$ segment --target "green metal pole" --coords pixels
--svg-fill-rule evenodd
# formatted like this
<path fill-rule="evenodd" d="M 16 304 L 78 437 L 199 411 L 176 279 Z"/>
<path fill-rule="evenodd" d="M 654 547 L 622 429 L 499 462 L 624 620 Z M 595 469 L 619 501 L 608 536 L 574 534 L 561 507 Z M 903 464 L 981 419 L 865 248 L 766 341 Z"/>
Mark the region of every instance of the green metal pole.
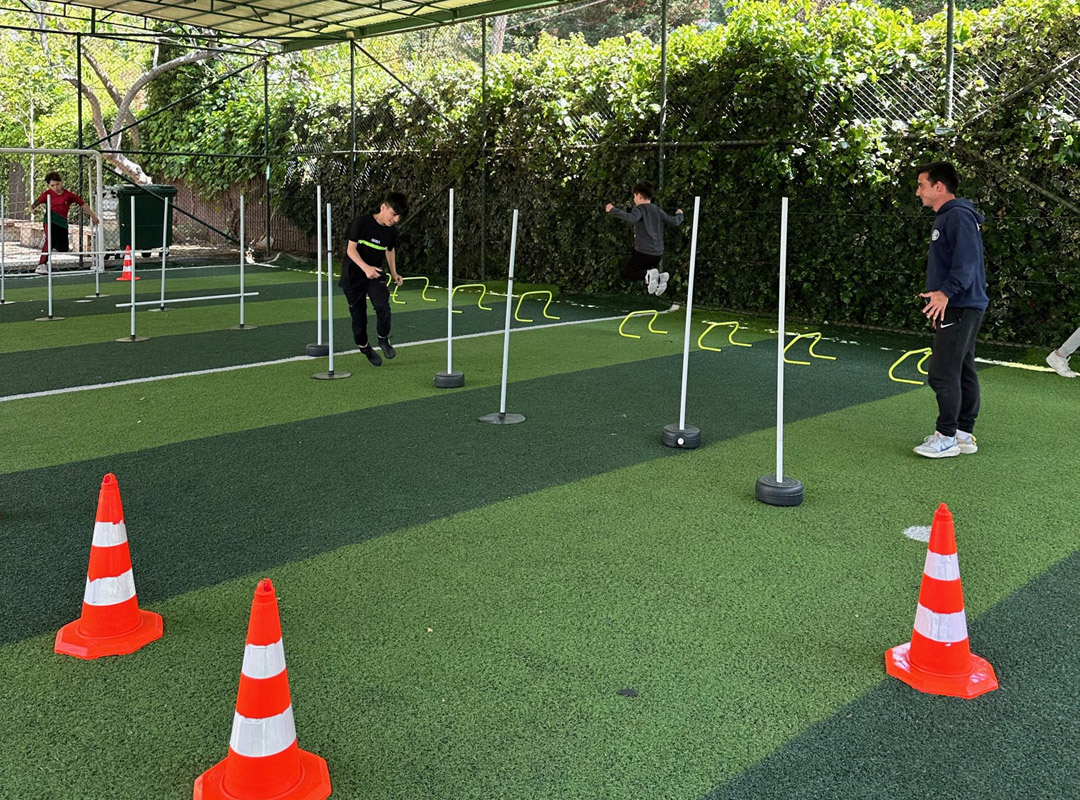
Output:
<path fill-rule="evenodd" d="M 481 47 L 481 63 L 482 71 L 481 94 L 482 134 L 481 172 L 481 204 L 480 227 L 481 240 L 480 245 L 480 281 L 486 280 L 487 199 L 487 173 L 488 169 L 487 154 L 488 145 L 487 112 L 487 17 L 483 17 L 481 21 L 482 25 Z"/>
<path fill-rule="evenodd" d="M 947 120 L 951 122 L 953 118 L 954 106 L 954 53 L 955 31 L 955 0 L 947 0 L 947 29 L 946 52 L 946 82 L 945 115 Z"/>
<path fill-rule="evenodd" d="M 265 250 L 268 255 L 271 248 L 271 174 L 270 151 L 270 118 L 268 68 L 268 60 L 263 60 L 264 115 L 264 150 L 265 160 Z"/>
<path fill-rule="evenodd" d="M 356 159 L 357 137 L 355 90 L 355 59 L 356 49 L 354 44 L 351 40 L 349 44 L 350 62 L 350 185 L 350 219 L 355 218 L 356 214 Z"/>

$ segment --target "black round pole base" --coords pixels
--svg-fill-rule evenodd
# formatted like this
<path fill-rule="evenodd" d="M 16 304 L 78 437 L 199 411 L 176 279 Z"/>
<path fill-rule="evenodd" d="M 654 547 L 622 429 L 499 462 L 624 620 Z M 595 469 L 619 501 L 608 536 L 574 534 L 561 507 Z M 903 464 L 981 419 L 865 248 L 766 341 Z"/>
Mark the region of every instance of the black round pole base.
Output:
<path fill-rule="evenodd" d="M 306 347 L 306 355 L 314 357 L 326 357 L 329 353 L 329 345 L 325 343 L 321 344 L 317 343 L 309 343 Z"/>
<path fill-rule="evenodd" d="M 662 435 L 662 443 L 666 446 L 679 449 L 697 449 L 701 444 L 701 431 L 693 425 L 681 430 L 677 424 L 670 424 L 663 427 Z"/>
<path fill-rule="evenodd" d="M 490 424 L 500 425 L 521 423 L 526 419 L 523 415 L 515 413 L 506 413 L 494 412 L 479 417 L 478 421 Z"/>
<path fill-rule="evenodd" d="M 343 379 L 351 377 L 352 373 L 347 371 L 329 371 L 325 372 L 312 374 L 312 378 L 320 380 L 330 380 Z"/>
<path fill-rule="evenodd" d="M 50 322 L 55 321 L 63 320 L 65 317 L 55 316 L 45 316 L 47 317 L 36 318 L 35 322 L 36 321 Z"/>
<path fill-rule="evenodd" d="M 115 341 L 123 343 L 129 343 L 140 342 L 149 340 L 150 337 L 136 336 L 129 336 L 131 335 L 116 339 Z"/>
<path fill-rule="evenodd" d="M 435 374 L 434 379 L 434 384 L 435 388 L 459 388 L 465 385 L 465 377 L 463 372 L 457 371 L 447 372 L 443 371 Z"/>
<path fill-rule="evenodd" d="M 757 500 L 769 505 L 790 507 L 800 505 L 804 499 L 804 486 L 799 480 L 786 475 L 781 481 L 777 481 L 774 473 L 760 477 L 756 483 L 755 494 Z"/>
<path fill-rule="evenodd" d="M 243 331 L 251 330 L 255 330 L 258 326 L 254 326 L 241 324 L 236 326 L 232 326 L 228 329 L 232 330 Z"/>

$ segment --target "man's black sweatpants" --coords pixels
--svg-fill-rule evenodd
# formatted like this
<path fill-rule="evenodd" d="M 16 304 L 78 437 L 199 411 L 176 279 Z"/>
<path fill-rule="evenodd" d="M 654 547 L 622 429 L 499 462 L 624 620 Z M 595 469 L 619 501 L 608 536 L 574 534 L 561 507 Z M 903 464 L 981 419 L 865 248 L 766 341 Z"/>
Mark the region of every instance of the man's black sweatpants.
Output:
<path fill-rule="evenodd" d="M 362 274 L 358 281 L 343 289 L 348 303 L 352 321 L 352 329 L 355 343 L 363 349 L 369 345 L 367 327 L 367 301 L 369 297 L 376 314 L 376 326 L 378 338 L 389 339 L 391 322 L 390 295 L 384 274 L 380 273 L 379 277 L 371 279 Z"/>
<path fill-rule="evenodd" d="M 928 374 L 929 383 L 936 395 L 939 409 L 936 430 L 943 436 L 955 436 L 957 429 L 972 433 L 980 408 L 980 388 L 975 363 L 975 343 L 985 312 L 979 309 L 947 306 L 942 320 L 937 323 Z"/>

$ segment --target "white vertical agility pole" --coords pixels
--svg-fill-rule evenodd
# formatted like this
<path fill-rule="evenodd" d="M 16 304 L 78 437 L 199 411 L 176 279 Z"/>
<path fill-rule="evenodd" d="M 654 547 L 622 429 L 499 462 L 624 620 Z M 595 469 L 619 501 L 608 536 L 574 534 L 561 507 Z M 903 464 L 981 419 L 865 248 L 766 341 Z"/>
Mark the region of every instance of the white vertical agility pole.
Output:
<path fill-rule="evenodd" d="M 774 475 L 766 475 L 758 479 L 755 491 L 756 498 L 763 503 L 778 506 L 796 506 L 802 503 L 804 498 L 804 487 L 799 480 L 784 476 L 783 463 L 784 385 L 784 363 L 786 300 L 788 198 L 783 196 L 781 211 L 780 260 L 778 307 L 777 362 L 776 439 L 776 467 Z"/>
<path fill-rule="evenodd" d="M 6 195 L 0 195 L 0 305 L 7 305 L 5 279 L 6 281 Z"/>
<path fill-rule="evenodd" d="M 161 247 L 161 267 L 160 290 L 160 304 L 158 308 L 148 310 L 162 312 L 168 310 L 165 303 L 166 285 L 167 236 L 170 198 L 166 196 L 164 199 L 164 208 L 162 232 Z"/>
<path fill-rule="evenodd" d="M 323 251 L 323 238 L 322 205 L 321 184 L 316 189 L 317 247 L 316 251 L 317 267 L 317 339 L 315 343 L 309 343 L 306 347 L 306 354 L 313 357 L 328 356 L 329 347 L 323 342 L 323 279 L 322 275 Z"/>
<path fill-rule="evenodd" d="M 448 294 L 447 313 L 447 367 L 445 372 L 437 372 L 434 378 L 434 387 L 439 388 L 461 388 L 465 382 L 464 374 L 460 371 L 454 372 L 452 360 L 453 324 L 453 308 L 452 303 L 453 295 L 454 249 L 454 189 L 450 188 L 449 192 L 448 263 L 448 277 L 447 290 Z"/>
<path fill-rule="evenodd" d="M 256 329 L 256 326 L 245 325 L 245 273 L 246 251 L 245 224 L 245 197 L 241 193 L 239 208 L 240 215 L 239 219 L 240 255 L 239 260 L 240 278 L 239 301 L 239 313 L 240 317 L 239 324 L 230 329 L 243 331 Z M 269 231 L 267 231 L 267 241 L 269 241 Z"/>
<path fill-rule="evenodd" d="M 681 385 L 679 421 L 677 426 L 668 424 L 663 428 L 661 441 L 665 446 L 681 449 L 695 449 L 701 445 L 701 431 L 696 427 L 686 425 L 686 408 L 689 358 L 690 346 L 697 243 L 700 214 L 700 195 L 695 200 L 688 282 Z"/>
<path fill-rule="evenodd" d="M 129 343 L 145 341 L 149 338 L 136 336 L 136 320 L 135 313 L 136 309 L 135 290 L 137 279 L 135 265 L 136 234 L 135 225 L 135 197 L 133 193 L 130 199 L 130 247 L 132 266 L 131 264 L 130 285 L 130 336 L 117 339 L 118 342 Z"/>
<path fill-rule="evenodd" d="M 505 323 L 499 412 L 479 416 L 479 421 L 491 424 L 515 424 L 525 421 L 525 417 L 519 413 L 506 413 L 506 397 L 508 374 L 508 363 L 511 316 L 518 216 L 518 211 L 516 208 L 513 213 L 512 233 L 508 279 L 507 302 Z"/>
<path fill-rule="evenodd" d="M 335 372 L 334 363 L 333 303 L 333 267 L 332 208 L 329 202 L 326 206 L 326 242 L 327 308 L 328 350 L 328 371 L 311 375 L 314 379 L 329 380 L 348 378 L 352 376 L 348 371 Z"/>
<path fill-rule="evenodd" d="M 64 319 L 53 315 L 53 292 L 52 279 L 53 273 L 52 250 L 52 191 L 48 190 L 46 197 L 45 247 L 46 251 L 47 279 L 47 316 L 35 320 L 50 322 Z"/>

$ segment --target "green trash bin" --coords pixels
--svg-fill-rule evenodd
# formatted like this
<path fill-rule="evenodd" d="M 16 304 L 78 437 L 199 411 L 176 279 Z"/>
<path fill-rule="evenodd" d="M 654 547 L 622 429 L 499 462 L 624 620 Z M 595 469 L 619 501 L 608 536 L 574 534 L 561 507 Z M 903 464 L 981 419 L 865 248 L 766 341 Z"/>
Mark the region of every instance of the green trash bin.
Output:
<path fill-rule="evenodd" d="M 173 205 L 177 190 L 175 186 L 152 184 L 143 186 L 129 185 L 117 186 L 119 233 L 121 250 L 132 243 L 131 197 L 134 197 L 134 251 L 145 251 L 162 248 L 164 227 L 164 242 L 166 247 L 171 246 L 173 239 Z M 165 198 L 169 199 L 168 215 L 165 219 Z"/>

